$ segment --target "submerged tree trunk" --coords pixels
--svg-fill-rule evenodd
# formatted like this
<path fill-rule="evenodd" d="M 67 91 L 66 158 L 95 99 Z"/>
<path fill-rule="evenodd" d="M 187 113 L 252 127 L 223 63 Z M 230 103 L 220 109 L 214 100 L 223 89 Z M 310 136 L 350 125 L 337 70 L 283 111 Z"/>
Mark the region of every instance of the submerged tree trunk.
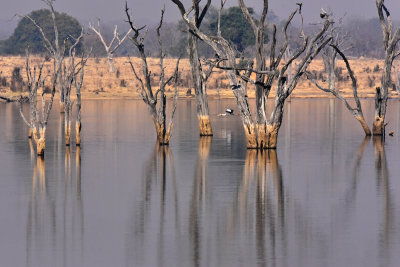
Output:
<path fill-rule="evenodd" d="M 191 66 L 193 82 L 195 93 L 197 108 L 197 115 L 199 122 L 199 128 L 200 136 L 212 136 L 213 134 L 209 116 L 206 81 L 202 78 L 202 69 L 201 64 L 199 59 L 197 42 L 198 42 L 197 37 L 189 33 L 188 39 L 187 50 L 189 55 L 189 59 Z"/>
<path fill-rule="evenodd" d="M 64 113 L 65 113 L 64 118 L 64 126 L 65 140 L 65 144 L 66 146 L 70 146 L 71 136 L 71 127 L 72 121 L 71 123 L 72 110 L 72 106 L 71 99 L 67 97 L 65 98 Z"/>
<path fill-rule="evenodd" d="M 255 128 L 250 110 L 248 102 L 248 98 L 244 91 L 242 85 L 238 84 L 237 79 L 231 71 L 227 71 L 227 75 L 230 81 L 231 86 L 236 99 L 237 105 L 239 109 L 242 120 L 245 133 L 246 137 L 246 145 L 248 149 L 257 149 L 258 147 L 257 137 L 257 133 Z"/>
<path fill-rule="evenodd" d="M 384 96 L 385 94 L 381 88 L 377 86 L 376 90 L 375 101 L 375 115 L 372 128 L 373 135 L 384 135 L 385 128 L 385 124 L 384 119 L 385 121 L 386 105 L 386 101 Z"/>
<path fill-rule="evenodd" d="M 360 123 L 364 131 L 366 136 L 371 136 L 371 131 L 366 122 L 363 113 L 361 103 L 358 96 L 358 85 L 357 80 L 351 67 L 349 62 L 343 52 L 335 45 L 331 44 L 330 46 L 341 56 L 345 63 L 347 70 L 352 81 L 353 98 L 356 105 L 354 109 L 346 99 L 336 90 L 330 86 L 328 88 L 324 88 L 320 85 L 312 78 L 307 73 L 308 78 L 322 91 L 330 93 L 338 99 L 344 102 L 345 106 Z"/>
<path fill-rule="evenodd" d="M 164 13 L 164 8 L 161 12 L 161 16 L 159 24 L 156 30 L 160 49 L 159 63 L 160 71 L 159 89 L 153 92 L 151 81 L 151 72 L 148 67 L 147 59 L 144 47 L 144 37 L 141 31 L 145 28 L 137 28 L 132 21 L 127 3 L 125 1 L 125 11 L 130 27 L 134 34 L 131 38 L 133 44 L 137 47 L 142 63 L 141 65 L 142 69 L 142 73 L 144 80 L 137 73 L 131 59 L 129 62 L 136 79 L 140 84 L 137 90 L 139 95 L 148 107 L 154 123 L 156 131 L 158 143 L 161 145 L 168 145 L 170 140 L 173 126 L 173 119 L 177 105 L 178 95 L 177 83 L 178 77 L 178 70 L 180 58 L 177 61 L 174 74 L 168 78 L 165 78 L 164 57 L 165 57 L 163 49 L 160 31 L 163 23 Z M 169 122 L 168 127 L 166 121 L 166 108 L 167 98 L 165 94 L 165 87 L 174 79 L 175 85 L 174 100 Z"/>
<path fill-rule="evenodd" d="M 77 99 L 76 108 L 76 121 L 75 125 L 76 135 L 76 146 L 80 146 L 81 142 L 81 138 L 80 134 L 82 125 L 81 124 L 81 99 L 80 86 L 82 85 L 83 79 L 83 73 L 81 77 L 82 77 L 81 82 L 79 88 L 77 85 L 76 88 Z M 83 72 L 83 68 L 81 71 Z"/>
<path fill-rule="evenodd" d="M 268 149 L 276 149 L 277 145 L 278 132 L 279 132 L 283 118 L 284 103 L 285 99 L 285 98 L 277 96 L 275 102 L 275 106 L 270 118 L 268 121 L 267 125 L 266 134 L 267 132 L 267 137 L 266 139 L 267 141 L 263 148 Z M 284 86 L 282 85 L 277 85 L 280 86 Z"/>
<path fill-rule="evenodd" d="M 153 121 L 156 129 L 157 139 L 158 143 L 161 145 L 168 145 L 170 140 L 173 127 L 173 123 L 172 122 L 168 125 L 168 129 L 166 129 L 166 124 L 161 122 L 161 123 L 155 118 L 153 116 Z"/>
<path fill-rule="evenodd" d="M 384 0 L 376 0 L 376 4 L 378 12 L 380 24 L 382 32 L 383 45 L 385 53 L 385 57 L 382 76 L 381 79 L 381 87 L 376 87 L 375 106 L 375 115 L 372 129 L 373 135 L 385 135 L 385 125 L 386 127 L 385 118 L 387 105 L 388 95 L 389 88 L 391 84 L 391 72 L 393 64 L 394 59 L 399 56 L 400 52 L 396 51 L 397 45 L 400 40 L 400 26 L 393 32 L 393 25 L 390 12 L 384 4 Z"/>
<path fill-rule="evenodd" d="M 33 130 L 33 135 L 35 143 L 36 141 L 37 151 L 37 155 L 40 156 L 44 156 L 45 146 L 45 141 L 46 127 L 42 127 L 44 128 L 39 128 L 39 136 L 36 129 Z"/>

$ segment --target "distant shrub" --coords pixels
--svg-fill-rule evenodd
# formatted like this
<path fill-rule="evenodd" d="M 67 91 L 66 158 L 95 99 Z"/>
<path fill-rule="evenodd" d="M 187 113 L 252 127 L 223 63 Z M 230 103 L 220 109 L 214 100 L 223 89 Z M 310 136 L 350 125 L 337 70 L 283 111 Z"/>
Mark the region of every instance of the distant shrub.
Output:
<path fill-rule="evenodd" d="M 380 68 L 378 64 L 374 67 L 373 72 L 379 72 L 380 70 Z"/>
<path fill-rule="evenodd" d="M 368 85 L 370 88 L 374 87 L 375 83 L 375 79 L 374 79 L 369 76 L 368 77 Z"/>
<path fill-rule="evenodd" d="M 2 77 L 2 73 L 0 71 L 0 86 L 5 87 L 9 86 L 8 85 L 6 77 Z"/>
<path fill-rule="evenodd" d="M 45 86 L 44 89 L 43 88 L 45 94 L 50 94 L 52 90 L 49 86 Z"/>
<path fill-rule="evenodd" d="M 118 79 L 120 76 L 120 72 L 119 67 L 116 72 L 116 78 Z"/>
<path fill-rule="evenodd" d="M 252 63 L 252 61 L 244 58 L 241 58 L 237 64 L 236 67 L 240 69 L 248 68 Z"/>
<path fill-rule="evenodd" d="M 24 84 L 23 79 L 21 75 L 21 71 L 20 67 L 15 67 L 13 70 L 12 74 L 11 81 L 10 89 L 14 92 L 19 92 L 23 91 Z"/>
<path fill-rule="evenodd" d="M 120 82 L 120 87 L 127 87 L 126 81 L 123 79 L 121 79 Z"/>

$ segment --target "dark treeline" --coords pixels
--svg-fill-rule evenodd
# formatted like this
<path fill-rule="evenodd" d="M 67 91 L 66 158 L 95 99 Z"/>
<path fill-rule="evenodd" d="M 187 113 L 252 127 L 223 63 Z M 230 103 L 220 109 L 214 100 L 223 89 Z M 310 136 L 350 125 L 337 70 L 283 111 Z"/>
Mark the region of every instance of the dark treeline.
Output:
<path fill-rule="evenodd" d="M 367 19 L 354 17 L 352 18 L 344 18 L 340 26 L 343 34 L 348 34 L 349 48 L 345 53 L 351 57 L 383 58 L 382 43 L 379 22 L 379 18 Z M 221 19 L 221 28 L 223 36 L 232 42 L 237 50 L 239 55 L 244 57 L 251 56 L 254 48 L 254 36 L 239 7 L 231 7 L 223 11 Z M 28 43 L 34 53 L 45 53 L 40 35 L 29 20 L 22 18 L 11 36 L 4 40 L 0 40 L 0 55 L 17 55 L 24 54 L 24 50 Z M 164 22 L 162 36 L 165 52 L 168 57 L 188 56 L 185 47 L 187 39 L 185 24 L 181 20 L 176 22 Z M 96 57 L 106 56 L 103 46 L 95 34 L 86 27 L 89 25 L 83 25 L 87 33 L 83 40 L 82 46 L 88 49 L 92 48 L 92 55 Z M 159 52 L 156 30 L 157 24 L 148 27 L 148 31 L 145 42 L 147 56 L 157 57 Z M 64 32 L 73 35 L 79 32 L 82 26 L 77 20 L 63 13 L 58 18 L 61 28 L 60 32 Z M 217 8 L 211 7 L 201 27 L 205 33 L 217 33 Z M 50 14 L 47 10 L 38 10 L 28 14 L 42 23 L 48 22 L 48 26 L 44 26 L 44 30 L 52 31 Z M 111 40 L 113 36 L 114 23 L 101 22 L 102 33 L 106 40 Z M 115 56 L 123 56 L 132 55 L 132 44 L 125 41 L 115 53 Z M 301 45 L 299 38 L 295 36 L 298 32 L 296 24 L 292 24 L 288 31 L 292 36 L 290 45 L 293 49 Z M 214 55 L 213 49 L 200 41 L 199 46 L 199 55 L 208 58 Z M 285 19 L 277 17 L 271 10 L 268 15 L 268 21 L 273 22 L 282 27 Z M 129 28 L 125 21 L 117 22 L 120 34 L 125 33 Z M 310 24 L 305 26 L 305 31 L 310 33 L 318 30 L 318 25 Z M 249 12 L 256 18 L 260 16 L 250 7 Z M 268 44 L 268 33 L 265 40 Z"/>

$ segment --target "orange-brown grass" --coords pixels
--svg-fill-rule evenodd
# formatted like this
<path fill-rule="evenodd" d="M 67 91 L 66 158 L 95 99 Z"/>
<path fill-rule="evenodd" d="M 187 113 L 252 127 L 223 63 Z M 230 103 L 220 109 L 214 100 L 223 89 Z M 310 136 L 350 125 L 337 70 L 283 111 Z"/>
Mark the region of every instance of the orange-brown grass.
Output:
<path fill-rule="evenodd" d="M 137 90 L 139 87 L 139 83 L 135 78 L 129 64 L 128 58 L 122 57 L 114 59 L 116 72 L 110 74 L 108 63 L 106 58 L 90 58 L 85 69 L 85 76 L 82 90 L 82 99 L 99 99 L 103 98 L 112 99 L 133 99 L 138 98 Z M 380 85 L 381 72 L 383 64 L 383 60 L 358 58 L 349 61 L 358 80 L 360 98 L 375 96 L 375 87 Z M 229 83 L 225 77 L 224 71 L 216 69 L 208 81 L 208 95 L 212 98 L 216 97 L 227 98 L 233 98 L 234 96 L 229 87 Z M 20 67 L 22 77 L 26 80 L 25 61 L 27 60 L 23 57 L 0 57 L 0 66 L 1 76 L 6 78 L 9 84 L 11 81 L 11 77 L 14 67 Z M 309 81 L 304 76 L 294 91 L 292 97 L 331 97 L 330 94 L 320 91 Z M 182 59 L 179 67 L 180 75 L 179 97 L 194 97 L 194 89 L 191 90 L 191 96 L 187 96 L 187 91 L 191 86 L 190 64 L 187 59 Z M 337 88 L 347 97 L 352 97 L 352 92 L 351 81 L 348 77 L 348 73 L 343 62 L 338 60 L 338 67 L 342 69 L 341 75 L 343 80 L 337 82 Z M 154 90 L 158 89 L 159 75 L 160 71 L 158 58 L 149 58 L 148 62 L 152 75 L 152 81 Z M 321 59 L 316 59 L 311 64 L 308 71 L 316 73 L 319 78 L 321 71 L 326 78 L 326 76 L 323 72 L 324 68 L 323 63 Z M 172 75 L 176 64 L 176 59 L 172 59 L 166 58 L 164 64 L 167 78 Z M 20 92 L 15 93 L 11 92 L 9 88 L 0 87 L 0 94 L 4 95 L 13 96 L 20 95 Z M 50 77 L 46 80 L 49 86 L 52 62 L 48 61 L 45 66 L 44 73 Z M 137 73 L 141 73 L 141 62 L 139 58 L 131 58 L 136 69 Z M 166 87 L 168 97 L 173 95 L 174 89 L 174 84 L 172 83 Z M 248 97 L 254 97 L 254 85 L 248 84 Z M 32 56 L 33 61 L 32 66 L 39 64 L 44 59 Z M 391 90 L 390 97 L 397 97 L 397 94 Z M 274 86 L 269 96 L 274 97 Z M 374 71 L 375 66 L 379 65 L 379 71 Z M 319 83 L 326 85 L 322 80 L 318 80 Z"/>

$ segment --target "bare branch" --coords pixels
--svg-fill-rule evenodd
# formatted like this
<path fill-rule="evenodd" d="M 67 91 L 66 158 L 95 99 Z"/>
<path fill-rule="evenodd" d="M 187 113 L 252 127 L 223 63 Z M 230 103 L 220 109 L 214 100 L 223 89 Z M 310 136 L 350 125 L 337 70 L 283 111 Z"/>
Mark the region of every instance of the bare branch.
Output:
<path fill-rule="evenodd" d="M 238 2 L 244 16 L 252 28 L 254 33 L 258 31 L 258 28 L 254 20 L 251 16 L 248 9 L 243 0 L 238 0 Z M 264 11 L 265 13 L 268 7 L 268 4 L 266 9 L 264 4 L 263 16 L 265 19 Z M 260 25 L 264 23 L 264 21 L 260 21 Z M 269 2 L 266 0 L 264 0 L 264 3 L 268 3 Z"/>
<path fill-rule="evenodd" d="M 283 27 L 282 31 L 284 35 L 284 43 L 275 62 L 273 64 L 273 68 L 275 68 L 278 66 L 279 66 L 281 60 L 288 46 L 289 42 L 287 33 L 287 29 L 292 20 L 296 13 L 297 13 L 298 9 L 296 9 L 296 10 L 292 12 L 285 23 L 284 27 Z"/>
<path fill-rule="evenodd" d="M 132 28 L 129 29 L 123 37 L 121 40 L 119 37 L 118 28 L 116 24 L 115 26 L 112 40 L 107 44 L 103 37 L 101 33 L 100 20 L 98 22 L 98 26 L 97 30 L 90 22 L 89 24 L 89 28 L 98 36 L 106 51 L 108 57 L 110 68 L 110 72 L 114 72 L 113 57 L 113 55 L 116 51 L 124 42 L 128 37 L 132 31 Z M 116 43 L 114 42 L 117 41 Z"/>
<path fill-rule="evenodd" d="M 207 0 L 207 2 L 205 6 L 204 6 L 202 11 L 200 15 L 197 20 L 197 27 L 201 27 L 200 26 L 208 10 L 211 5 L 211 0 Z"/>
<path fill-rule="evenodd" d="M 173 77 L 175 82 L 174 99 L 172 111 L 171 112 L 170 121 L 171 123 L 174 117 L 177 105 L 178 95 L 178 91 L 177 86 L 178 82 L 179 72 L 178 67 L 179 69 L 179 63 L 181 58 L 179 57 L 177 61 Z"/>

